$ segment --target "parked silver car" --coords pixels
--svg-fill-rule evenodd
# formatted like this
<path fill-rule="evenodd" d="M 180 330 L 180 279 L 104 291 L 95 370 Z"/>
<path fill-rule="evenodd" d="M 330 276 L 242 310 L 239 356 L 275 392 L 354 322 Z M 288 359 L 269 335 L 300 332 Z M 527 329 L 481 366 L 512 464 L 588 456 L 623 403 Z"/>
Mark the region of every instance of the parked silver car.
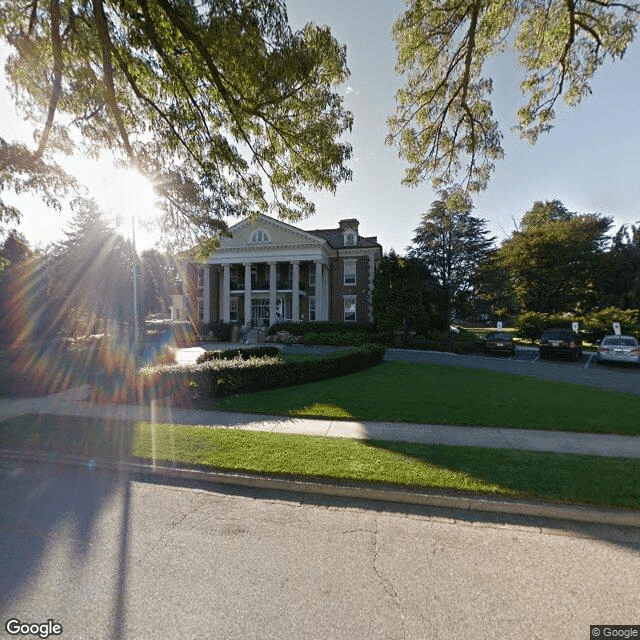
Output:
<path fill-rule="evenodd" d="M 640 364 L 640 346 L 637 339 L 633 336 L 627 335 L 608 335 L 603 338 L 598 347 L 597 354 L 597 361 L 622 362 Z"/>

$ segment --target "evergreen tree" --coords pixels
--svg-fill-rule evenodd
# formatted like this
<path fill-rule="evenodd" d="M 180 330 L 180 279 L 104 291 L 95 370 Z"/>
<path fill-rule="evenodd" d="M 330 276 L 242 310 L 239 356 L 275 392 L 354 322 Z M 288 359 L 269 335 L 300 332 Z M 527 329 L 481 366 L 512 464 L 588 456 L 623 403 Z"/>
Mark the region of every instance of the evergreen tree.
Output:
<path fill-rule="evenodd" d="M 463 313 L 469 308 L 469 299 L 474 293 L 474 283 L 478 267 L 489 259 L 495 238 L 489 237 L 485 221 L 471 215 L 472 204 L 468 195 L 459 188 L 440 191 L 440 198 L 432 203 L 428 212 L 423 215 L 419 226 L 414 231 L 413 246 L 409 248 L 409 255 L 422 263 L 426 271 L 436 284 L 443 303 L 442 310 L 445 326 L 449 327 L 453 310 Z"/>
<path fill-rule="evenodd" d="M 429 316 L 426 308 L 422 290 L 419 264 L 412 260 L 400 257 L 392 251 L 383 257 L 375 274 L 373 296 L 373 309 L 374 321 L 379 332 L 392 335 L 395 331 L 425 333 L 429 325 Z"/>
<path fill-rule="evenodd" d="M 70 222 L 65 239 L 54 245 L 50 259 L 53 303 L 58 307 L 57 320 L 67 322 L 69 331 L 76 335 L 102 330 L 112 325 L 121 326 L 132 321 L 133 311 L 133 267 L 138 259 L 130 242 L 117 233 L 106 220 L 104 215 L 93 202 L 80 201 L 79 207 Z"/>

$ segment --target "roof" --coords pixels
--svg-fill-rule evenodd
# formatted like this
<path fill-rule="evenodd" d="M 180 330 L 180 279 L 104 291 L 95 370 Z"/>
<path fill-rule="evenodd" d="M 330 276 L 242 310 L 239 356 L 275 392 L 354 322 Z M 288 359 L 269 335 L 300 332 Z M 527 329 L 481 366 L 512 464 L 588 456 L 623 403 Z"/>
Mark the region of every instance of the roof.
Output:
<path fill-rule="evenodd" d="M 363 237 L 358 234 L 356 245 L 345 245 L 344 240 L 344 231 L 338 227 L 334 229 L 320 229 L 307 231 L 307 233 L 314 235 L 325 240 L 330 244 L 332 248 L 353 248 L 354 246 L 361 247 L 382 247 L 377 241 L 377 236 L 369 237 Z"/>

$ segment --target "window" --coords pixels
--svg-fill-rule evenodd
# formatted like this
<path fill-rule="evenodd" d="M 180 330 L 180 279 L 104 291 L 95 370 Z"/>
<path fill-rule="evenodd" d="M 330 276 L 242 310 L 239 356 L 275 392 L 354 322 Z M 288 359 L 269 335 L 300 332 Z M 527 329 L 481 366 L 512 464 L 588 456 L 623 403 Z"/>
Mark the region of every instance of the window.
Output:
<path fill-rule="evenodd" d="M 238 322 L 239 301 L 239 297 L 233 295 L 230 299 L 230 322 Z"/>
<path fill-rule="evenodd" d="M 204 303 L 203 298 L 199 297 L 197 299 L 197 309 L 199 321 L 204 319 Z"/>
<path fill-rule="evenodd" d="M 356 322 L 356 296 L 344 296 L 344 322 Z"/>
<path fill-rule="evenodd" d="M 316 303 L 315 299 L 309 299 L 308 303 L 309 307 L 309 321 L 312 322 L 316 320 Z"/>
<path fill-rule="evenodd" d="M 204 287 L 204 268 L 198 268 L 197 273 L 197 288 L 199 289 L 203 289 Z"/>
<path fill-rule="evenodd" d="M 355 246 L 356 244 L 356 235 L 353 233 L 348 233 L 344 236 L 344 240 L 345 246 Z"/>
<path fill-rule="evenodd" d="M 270 238 L 266 231 L 262 229 L 254 231 L 250 238 L 249 243 L 266 243 L 270 242 Z"/>
<path fill-rule="evenodd" d="M 356 260 L 344 260 L 344 285 L 356 285 Z"/>
<path fill-rule="evenodd" d="M 315 287 L 316 281 L 316 277 L 315 266 L 314 268 L 313 266 L 309 268 L 309 286 L 311 287 Z"/>

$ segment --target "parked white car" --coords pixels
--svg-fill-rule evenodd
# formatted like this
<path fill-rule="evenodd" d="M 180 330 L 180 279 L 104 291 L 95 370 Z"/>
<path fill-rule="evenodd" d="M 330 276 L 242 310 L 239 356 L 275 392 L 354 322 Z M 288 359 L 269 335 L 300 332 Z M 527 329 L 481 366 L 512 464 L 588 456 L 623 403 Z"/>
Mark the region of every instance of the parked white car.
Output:
<path fill-rule="evenodd" d="M 608 335 L 603 338 L 598 347 L 597 354 L 597 361 L 622 362 L 640 364 L 640 345 L 634 336 L 626 335 Z"/>

